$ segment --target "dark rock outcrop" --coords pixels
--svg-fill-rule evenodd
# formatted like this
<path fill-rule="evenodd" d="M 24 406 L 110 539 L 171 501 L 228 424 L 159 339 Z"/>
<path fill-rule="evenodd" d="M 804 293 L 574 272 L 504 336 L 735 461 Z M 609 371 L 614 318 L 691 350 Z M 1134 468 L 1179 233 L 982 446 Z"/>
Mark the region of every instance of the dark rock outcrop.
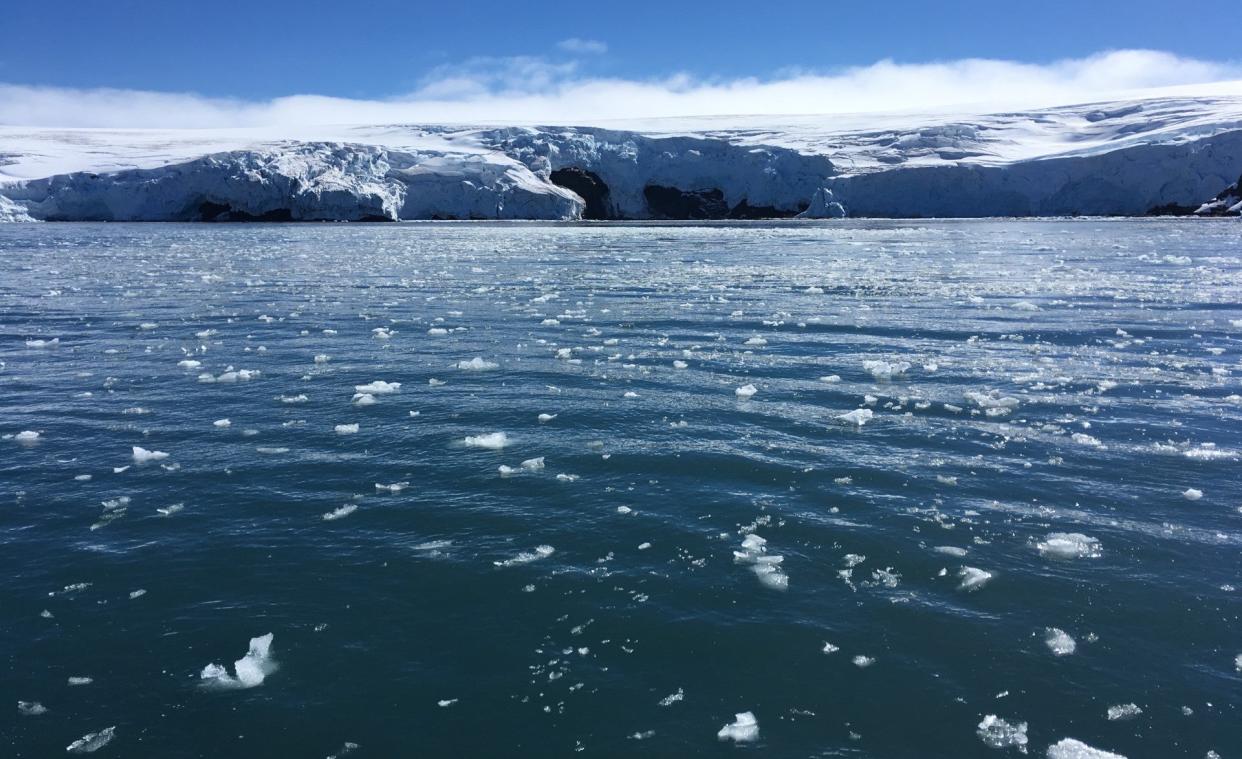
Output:
<path fill-rule="evenodd" d="M 1238 181 L 1223 190 L 1212 200 L 1199 207 L 1194 213 L 1200 216 L 1242 216 L 1242 175 Z"/>
<path fill-rule="evenodd" d="M 683 190 L 678 188 L 652 184 L 644 187 L 644 196 L 646 200 L 650 217 L 654 219 L 679 220 L 707 220 L 728 218 L 730 209 L 725 200 L 723 191 L 716 188 L 696 190 Z"/>

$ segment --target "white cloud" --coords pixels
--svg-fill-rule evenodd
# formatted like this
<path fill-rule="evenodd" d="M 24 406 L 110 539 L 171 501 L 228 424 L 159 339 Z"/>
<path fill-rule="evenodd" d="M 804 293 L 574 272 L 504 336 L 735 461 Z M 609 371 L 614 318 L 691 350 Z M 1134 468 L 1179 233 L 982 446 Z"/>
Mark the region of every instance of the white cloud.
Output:
<path fill-rule="evenodd" d="M 579 38 L 576 37 L 563 40 L 557 43 L 557 47 L 564 51 L 576 54 L 593 54 L 597 55 L 606 53 L 608 49 L 607 43 L 597 40 Z"/>
<path fill-rule="evenodd" d="M 518 123 L 594 123 L 614 119 L 735 114 L 831 114 L 959 109 L 977 112 L 1071 104 L 1134 94 L 1145 89 L 1242 80 L 1242 65 L 1183 58 L 1156 51 L 1113 51 L 1085 58 L 1038 64 L 979 59 L 913 64 L 888 61 L 830 72 L 791 71 L 772 79 L 703 80 L 684 74 L 649 80 L 599 78 L 583 74 L 575 62 L 557 63 L 539 57 L 479 58 L 433 70 L 414 93 L 383 100 L 355 100 L 312 95 L 298 95 L 265 101 L 210 98 L 189 94 L 103 89 L 84 90 L 0 84 L 0 124 L 72 127 L 200 127 L 417 122 Z M 1231 91 L 1242 95 L 1242 84 Z"/>

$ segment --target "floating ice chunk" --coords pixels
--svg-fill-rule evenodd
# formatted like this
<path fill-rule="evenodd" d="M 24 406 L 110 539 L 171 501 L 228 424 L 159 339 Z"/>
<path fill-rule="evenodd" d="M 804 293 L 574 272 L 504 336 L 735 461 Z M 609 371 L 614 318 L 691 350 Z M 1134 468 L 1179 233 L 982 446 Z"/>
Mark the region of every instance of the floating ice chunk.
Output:
<path fill-rule="evenodd" d="M 788 576 L 782 571 L 783 555 L 767 554 L 766 539 L 754 533 L 746 534 L 741 545 L 741 549 L 733 552 L 735 563 L 749 565 L 760 581 L 764 586 L 778 590 L 788 590 Z"/>
<path fill-rule="evenodd" d="M 663 707 L 667 707 L 684 700 L 684 690 L 679 687 L 676 693 L 671 694 L 660 700 L 658 704 Z"/>
<path fill-rule="evenodd" d="M 1010 396 L 1002 396 L 998 390 L 991 390 L 986 392 L 972 391 L 964 392 L 964 398 L 969 404 L 985 411 L 988 416 L 1000 416 L 1009 414 L 1019 406 L 1020 402 L 1017 398 Z"/>
<path fill-rule="evenodd" d="M 352 399 L 352 403 L 357 406 L 367 406 L 376 404 L 377 401 L 374 395 L 369 393 L 355 393 Z"/>
<path fill-rule="evenodd" d="M 968 549 L 952 546 L 937 546 L 932 549 L 936 552 L 957 557 L 965 557 L 968 553 Z"/>
<path fill-rule="evenodd" d="M 855 410 L 836 416 L 837 419 L 860 428 L 870 421 L 874 416 L 874 412 L 869 409 L 855 409 Z"/>
<path fill-rule="evenodd" d="M 1027 753 L 1028 738 L 1026 733 L 1029 725 L 1025 722 L 1017 723 L 1011 723 L 994 715 L 986 715 L 977 727 L 977 734 L 986 746 L 997 749 L 1016 747 L 1022 753 Z"/>
<path fill-rule="evenodd" d="M 447 329 L 440 327 L 435 327 L 427 329 L 427 334 L 430 336 L 443 336 L 449 334 L 449 332 Z"/>
<path fill-rule="evenodd" d="M 67 684 L 70 686 L 81 686 L 93 684 L 93 678 L 84 676 L 71 676 L 67 678 Z"/>
<path fill-rule="evenodd" d="M 754 384 L 747 384 L 746 385 L 736 388 L 735 391 L 736 396 L 743 399 L 748 399 L 755 395 L 759 391 Z"/>
<path fill-rule="evenodd" d="M 359 423 L 353 423 L 351 424 L 339 424 L 334 426 L 335 433 L 339 435 L 349 435 L 358 433 L 360 428 Z"/>
<path fill-rule="evenodd" d="M 451 699 L 442 699 L 437 701 L 437 705 L 442 708 L 450 707 L 458 702 L 460 700 L 457 698 L 453 698 Z"/>
<path fill-rule="evenodd" d="M 230 419 L 220 419 L 213 422 L 213 426 L 217 428 L 226 428 L 232 425 Z"/>
<path fill-rule="evenodd" d="M 1126 756 L 1094 748 L 1075 739 L 1066 738 L 1048 747 L 1046 755 L 1048 759 L 1126 759 Z"/>
<path fill-rule="evenodd" d="M 1081 445 L 1103 449 L 1105 447 L 1100 440 L 1090 435 L 1083 433 L 1073 433 L 1070 438 L 1076 443 Z"/>
<path fill-rule="evenodd" d="M 50 348 L 58 346 L 60 341 L 59 338 L 54 338 L 50 340 L 42 339 L 33 339 L 25 341 L 26 346 L 32 348 Z"/>
<path fill-rule="evenodd" d="M 533 551 L 520 553 L 510 559 L 493 561 L 493 564 L 498 567 L 508 567 L 531 563 L 551 556 L 555 551 L 554 547 L 547 545 L 539 545 Z"/>
<path fill-rule="evenodd" d="M 1189 488 L 1182 493 L 1184 499 L 1191 501 L 1198 501 L 1204 496 L 1203 491 L 1193 488 Z"/>
<path fill-rule="evenodd" d="M 372 330 L 374 340 L 375 339 L 382 340 L 389 340 L 395 332 L 387 328 L 379 327 Z"/>
<path fill-rule="evenodd" d="M 522 469 L 533 471 L 543 470 L 545 466 L 545 457 L 537 457 L 522 461 L 520 465 Z"/>
<path fill-rule="evenodd" d="M 758 336 L 753 336 L 745 341 L 744 345 L 751 346 L 765 346 L 769 343 L 765 338 Z"/>
<path fill-rule="evenodd" d="M 44 705 L 39 702 L 31 702 L 18 700 L 17 705 L 19 714 L 26 716 L 39 716 L 47 713 L 48 709 Z"/>
<path fill-rule="evenodd" d="M 134 445 L 132 448 L 132 456 L 135 463 L 142 464 L 152 461 L 164 460 L 170 456 L 167 452 L 148 450 Z"/>
<path fill-rule="evenodd" d="M 819 381 L 827 383 L 839 383 L 841 380 L 841 376 L 833 374 L 833 375 L 820 376 Z"/>
<path fill-rule="evenodd" d="M 859 668 L 866 668 L 872 666 L 876 660 L 875 658 L 862 655 L 858 655 L 852 658 L 852 663 Z"/>
<path fill-rule="evenodd" d="M 757 720 L 752 712 L 735 713 L 735 721 L 722 727 L 717 734 L 719 740 L 731 740 L 738 743 L 756 741 L 759 735 L 759 728 Z"/>
<path fill-rule="evenodd" d="M 356 393 L 375 395 L 392 394 L 398 392 L 402 384 L 399 382 L 389 382 L 377 380 L 367 384 L 354 386 Z"/>
<path fill-rule="evenodd" d="M 556 474 L 556 480 L 564 482 L 574 482 L 578 480 L 579 476 L 575 474 L 561 473 Z"/>
<path fill-rule="evenodd" d="M 822 649 L 821 649 L 824 654 L 832 654 L 841 651 L 839 647 L 829 642 L 825 642 Z"/>
<path fill-rule="evenodd" d="M 633 391 L 626 391 L 623 395 L 624 398 L 639 398 L 639 394 Z"/>
<path fill-rule="evenodd" d="M 558 415 L 555 414 L 542 413 L 538 415 L 538 422 L 544 423 L 552 421 L 556 419 Z"/>
<path fill-rule="evenodd" d="M 508 477 L 518 473 L 519 470 L 507 465 L 502 464 L 498 466 L 498 472 L 501 477 Z"/>
<path fill-rule="evenodd" d="M 1051 652 L 1056 656 L 1066 656 L 1075 653 L 1077 645 L 1075 640 L 1066 632 L 1058 628 L 1046 628 L 1044 641 Z"/>
<path fill-rule="evenodd" d="M 92 753 L 102 748 L 112 741 L 115 736 L 116 726 L 111 726 L 97 732 L 89 733 L 74 741 L 66 747 L 66 752 L 75 754 Z"/>
<path fill-rule="evenodd" d="M 196 369 L 202 366 L 201 362 L 197 360 L 187 359 L 178 362 L 178 366 L 183 368 L 190 369 Z"/>
<path fill-rule="evenodd" d="M 472 371 L 487 371 L 496 369 L 500 366 L 495 362 L 486 361 L 479 356 L 467 361 L 460 361 L 455 365 L 459 370 Z"/>
<path fill-rule="evenodd" d="M 1036 547 L 1043 556 L 1061 559 L 1086 558 L 1099 558 L 1103 553 L 1098 539 L 1079 533 L 1049 533 L 1043 541 L 1037 543 Z"/>
<path fill-rule="evenodd" d="M 179 512 L 183 510 L 185 504 L 177 503 L 166 507 L 160 507 L 156 509 L 157 513 L 166 517 Z"/>
<path fill-rule="evenodd" d="M 250 639 L 248 652 L 245 656 L 235 662 L 234 667 L 237 676 L 230 675 L 226 667 L 216 664 L 208 664 L 202 671 L 200 677 L 203 687 L 230 689 L 240 689 L 251 688 L 261 685 L 268 675 L 276 671 L 277 666 L 271 657 L 271 647 L 274 635 L 268 634 Z"/>
<path fill-rule="evenodd" d="M 473 436 L 467 436 L 464 440 L 464 444 L 468 447 L 496 450 L 503 449 L 510 441 L 505 432 L 494 432 Z"/>
<path fill-rule="evenodd" d="M 321 518 L 325 521 L 334 521 L 348 516 L 356 511 L 358 507 L 356 504 L 347 504 L 328 512 L 324 513 Z"/>
<path fill-rule="evenodd" d="M 907 362 L 902 361 L 898 362 L 891 362 L 880 360 L 867 360 L 862 363 L 864 369 L 869 373 L 878 381 L 889 381 L 895 376 L 903 374 L 911 368 L 911 365 Z"/>
<path fill-rule="evenodd" d="M 36 431 L 26 430 L 20 432 L 13 436 L 14 441 L 25 444 L 30 444 L 38 442 L 41 438 L 40 433 Z"/>
<path fill-rule="evenodd" d="M 392 493 L 398 493 L 405 489 L 410 484 L 406 481 L 389 484 L 385 484 L 375 483 L 375 489 Z"/>
<path fill-rule="evenodd" d="M 633 513 L 633 509 L 629 506 L 621 505 L 616 508 L 616 513 L 624 515 L 628 515 Z M 1241 662 L 1242 660 L 1242 655 L 1239 655 Z"/>
<path fill-rule="evenodd" d="M 684 369 L 688 368 L 687 362 L 680 360 L 674 360 L 672 365 L 676 369 Z"/>
<path fill-rule="evenodd" d="M 969 592 L 978 591 L 992 579 L 993 574 L 984 570 L 974 567 L 964 566 L 959 570 L 958 575 L 961 581 L 957 589 Z"/>
<path fill-rule="evenodd" d="M 1143 710 L 1137 705 L 1133 703 L 1110 706 L 1107 710 L 1106 715 L 1109 721 L 1122 721 L 1132 719 L 1142 714 Z"/>
<path fill-rule="evenodd" d="M 313 359 L 314 363 L 318 364 L 322 364 L 330 362 L 330 357 L 326 354 L 316 354 Z"/>
<path fill-rule="evenodd" d="M 1030 312 L 1041 311 L 1040 307 L 1032 302 L 1023 300 L 1015 302 L 1010 306 L 1015 310 Z"/>
<path fill-rule="evenodd" d="M 143 596 L 148 592 L 144 589 L 139 589 L 132 591 L 128 595 L 129 600 L 134 600 Z"/>

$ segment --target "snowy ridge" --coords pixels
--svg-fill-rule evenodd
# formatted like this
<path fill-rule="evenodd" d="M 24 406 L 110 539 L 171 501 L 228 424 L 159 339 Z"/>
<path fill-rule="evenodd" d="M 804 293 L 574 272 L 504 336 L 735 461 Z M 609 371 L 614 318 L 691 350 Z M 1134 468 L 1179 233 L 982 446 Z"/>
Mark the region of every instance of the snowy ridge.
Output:
<path fill-rule="evenodd" d="M 425 219 L 728 218 L 871 216 L 905 217 L 1146 214 L 1152 212 L 1222 214 L 1239 212 L 1237 190 L 1221 192 L 1242 174 L 1242 97 L 1167 97 L 1003 114 L 757 117 L 646 120 L 600 127 L 308 126 L 290 130 L 128 130 L 0 128 L 0 220 L 380 220 Z"/>

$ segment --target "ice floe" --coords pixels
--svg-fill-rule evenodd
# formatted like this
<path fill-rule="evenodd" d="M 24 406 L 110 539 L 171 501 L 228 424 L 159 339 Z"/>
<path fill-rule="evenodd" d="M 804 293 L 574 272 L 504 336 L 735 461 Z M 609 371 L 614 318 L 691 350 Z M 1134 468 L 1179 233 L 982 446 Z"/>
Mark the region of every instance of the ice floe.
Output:
<path fill-rule="evenodd" d="M 47 713 L 48 709 L 41 703 L 36 701 L 23 701 L 19 700 L 17 703 L 18 712 L 23 716 L 40 716 Z"/>
<path fill-rule="evenodd" d="M 356 504 L 347 504 L 321 515 L 324 521 L 334 521 L 348 516 L 356 511 L 358 507 Z"/>
<path fill-rule="evenodd" d="M 355 386 L 355 392 L 359 394 L 379 395 L 390 394 L 398 392 L 402 386 L 402 382 L 389 382 L 381 380 L 377 380 L 366 384 Z"/>
<path fill-rule="evenodd" d="M 505 432 L 494 432 L 466 437 L 463 442 L 467 447 L 488 449 L 491 450 L 499 450 L 504 448 L 511 442 Z"/>
<path fill-rule="evenodd" d="M 746 385 L 736 388 L 735 391 L 736 396 L 743 399 L 747 399 L 755 395 L 759 391 L 754 384 L 747 384 Z"/>
<path fill-rule="evenodd" d="M 1048 747 L 1046 755 L 1048 759 L 1127 759 L 1122 755 L 1094 748 L 1080 741 L 1070 738 L 1066 738 Z"/>
<path fill-rule="evenodd" d="M 835 418 L 844 422 L 861 428 L 874 417 L 874 412 L 869 409 L 855 409 L 855 410 L 839 415 Z"/>
<path fill-rule="evenodd" d="M 1027 753 L 1028 740 L 1027 733 L 1028 726 L 1026 722 L 1009 722 L 994 715 L 986 715 L 977 727 L 977 733 L 984 744 L 991 748 L 999 749 L 1015 747 L 1023 754 Z"/>
<path fill-rule="evenodd" d="M 480 357 L 475 357 L 469 360 L 459 361 L 456 365 L 456 369 L 467 371 L 490 371 L 498 368 L 499 364 L 495 362 L 487 361 Z"/>
<path fill-rule="evenodd" d="M 339 435 L 351 435 L 359 432 L 360 426 L 357 422 L 350 424 L 338 424 L 334 426 L 334 432 Z"/>
<path fill-rule="evenodd" d="M 167 452 L 151 450 L 136 446 L 132 446 L 132 457 L 135 463 L 139 464 L 166 459 L 170 456 Z"/>
<path fill-rule="evenodd" d="M 1121 721 L 1133 719 L 1142 714 L 1143 710 L 1137 704 L 1131 703 L 1109 706 L 1106 713 L 1108 721 Z"/>
<path fill-rule="evenodd" d="M 1048 648 L 1054 655 L 1059 657 L 1074 654 L 1077 648 L 1077 643 L 1071 636 L 1062 629 L 1050 627 L 1045 630 L 1044 642 Z"/>
<path fill-rule="evenodd" d="M 503 560 L 497 560 L 492 563 L 498 567 L 508 567 L 531 563 L 551 556 L 555 551 L 554 547 L 546 544 L 537 546 L 533 551 L 526 552 L 524 551 L 509 559 Z"/>
<path fill-rule="evenodd" d="M 961 580 L 958 589 L 969 592 L 977 591 L 986 585 L 993 577 L 992 573 L 975 567 L 965 566 L 958 571 L 958 576 Z"/>
<path fill-rule="evenodd" d="M 733 723 L 724 725 L 717 733 L 718 740 L 730 740 L 739 743 L 756 741 L 759 736 L 759 726 L 755 715 L 749 711 L 735 714 L 735 719 Z"/>
<path fill-rule="evenodd" d="M 92 753 L 108 745 L 115 737 L 116 726 L 111 726 L 96 732 L 89 733 L 74 741 L 66 747 L 66 752 L 75 754 Z"/>
<path fill-rule="evenodd" d="M 1099 539 L 1079 533 L 1057 533 L 1048 533 L 1045 539 L 1035 544 L 1037 549 L 1043 556 L 1060 559 L 1097 558 L 1103 554 Z"/>
<path fill-rule="evenodd" d="M 225 666 L 213 663 L 205 666 L 200 675 L 203 687 L 227 689 L 242 689 L 251 688 L 261 685 L 268 675 L 276 671 L 277 665 L 271 657 L 271 647 L 274 635 L 270 633 L 250 639 L 248 652 L 234 663 L 235 675 L 231 675 Z"/>
<path fill-rule="evenodd" d="M 745 535 L 740 549 L 733 552 L 734 562 L 741 564 L 749 565 L 760 581 L 764 586 L 779 590 L 786 590 L 788 586 L 788 577 L 782 570 L 783 556 L 767 553 L 767 540 L 754 533 Z"/>

